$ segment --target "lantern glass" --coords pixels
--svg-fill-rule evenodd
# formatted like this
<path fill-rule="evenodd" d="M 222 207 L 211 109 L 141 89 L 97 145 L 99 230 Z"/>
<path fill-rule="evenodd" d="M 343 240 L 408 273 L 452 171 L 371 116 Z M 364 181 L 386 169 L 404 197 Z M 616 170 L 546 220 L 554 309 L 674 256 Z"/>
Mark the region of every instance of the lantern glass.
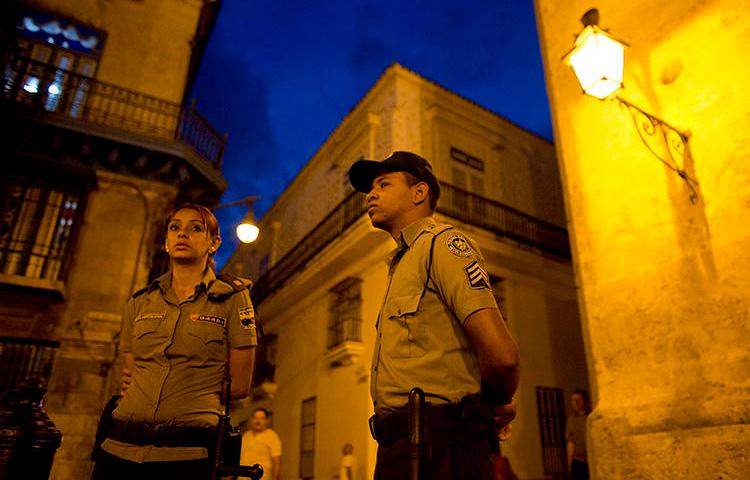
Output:
<path fill-rule="evenodd" d="M 259 234 L 259 228 L 255 225 L 251 223 L 244 222 L 237 226 L 236 231 L 237 236 L 241 242 L 246 243 L 251 243 L 257 239 Z"/>
<path fill-rule="evenodd" d="M 601 99 L 608 97 L 622 86 L 624 55 L 624 45 L 610 36 L 594 25 L 589 25 L 578 35 L 574 49 L 568 54 L 566 59 L 573 68 L 578 79 L 585 93 Z"/>

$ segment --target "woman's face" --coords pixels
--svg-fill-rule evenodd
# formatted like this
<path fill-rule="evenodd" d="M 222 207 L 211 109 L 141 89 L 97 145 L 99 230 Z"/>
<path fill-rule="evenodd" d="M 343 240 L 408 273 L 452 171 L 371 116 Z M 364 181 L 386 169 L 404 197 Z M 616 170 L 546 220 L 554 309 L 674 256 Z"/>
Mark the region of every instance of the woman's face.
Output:
<path fill-rule="evenodd" d="M 218 236 L 212 238 L 198 212 L 192 209 L 185 208 L 177 211 L 167 225 L 166 248 L 172 260 L 177 261 L 205 260 L 210 252 L 218 247 L 220 241 Z"/>

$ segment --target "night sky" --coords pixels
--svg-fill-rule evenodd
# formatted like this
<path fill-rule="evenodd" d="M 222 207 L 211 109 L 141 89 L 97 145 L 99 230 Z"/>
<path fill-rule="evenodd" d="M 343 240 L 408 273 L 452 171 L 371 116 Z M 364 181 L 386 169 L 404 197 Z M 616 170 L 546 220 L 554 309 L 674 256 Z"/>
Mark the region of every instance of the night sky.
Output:
<path fill-rule="evenodd" d="M 220 131 L 230 134 L 222 171 L 230 183 L 221 201 L 228 202 L 253 194 L 261 197 L 253 209 L 259 218 L 389 65 L 396 62 L 550 140 L 551 126 L 532 0 L 457 1 L 425 0 L 392 1 L 326 0 L 291 1 L 223 0 L 219 15 L 191 93 L 199 110 Z M 218 209 L 224 242 L 216 259 L 220 268 L 237 245 L 233 230 L 244 214 L 244 207 Z"/>

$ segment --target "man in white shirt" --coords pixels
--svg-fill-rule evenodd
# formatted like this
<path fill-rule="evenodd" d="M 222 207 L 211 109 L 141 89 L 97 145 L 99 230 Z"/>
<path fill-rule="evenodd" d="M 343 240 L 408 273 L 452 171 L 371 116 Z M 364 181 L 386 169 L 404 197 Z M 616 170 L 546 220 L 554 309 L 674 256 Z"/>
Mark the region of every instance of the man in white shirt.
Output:
<path fill-rule="evenodd" d="M 263 479 L 274 480 L 279 480 L 280 476 L 281 441 L 277 433 L 268 427 L 269 419 L 269 412 L 263 408 L 256 408 L 252 413 L 250 420 L 250 429 L 245 432 L 242 437 L 242 445 L 240 457 L 240 464 L 247 466 L 258 464 L 263 468 L 264 472 Z"/>
<path fill-rule="evenodd" d="M 353 445 L 347 442 L 342 449 L 342 454 L 343 454 L 340 465 L 340 469 L 339 480 L 354 480 L 356 473 L 357 463 L 356 459 L 353 455 Z"/>

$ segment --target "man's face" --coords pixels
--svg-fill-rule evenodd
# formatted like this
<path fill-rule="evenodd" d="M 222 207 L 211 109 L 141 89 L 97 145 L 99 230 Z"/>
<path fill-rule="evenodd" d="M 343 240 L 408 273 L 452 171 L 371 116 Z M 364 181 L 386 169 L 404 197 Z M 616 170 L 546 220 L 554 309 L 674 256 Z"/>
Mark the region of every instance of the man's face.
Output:
<path fill-rule="evenodd" d="M 393 224 L 398 224 L 404 214 L 414 207 L 412 188 L 408 185 L 404 172 L 389 172 L 378 175 L 373 181 L 372 188 L 366 197 L 368 214 L 374 227 L 388 231 Z"/>
<path fill-rule="evenodd" d="M 585 411 L 585 403 L 584 399 L 582 395 L 576 393 L 571 395 L 571 401 L 574 411 L 579 413 Z"/>
<path fill-rule="evenodd" d="M 254 412 L 251 418 L 251 429 L 256 432 L 260 432 L 265 430 L 268 425 L 268 419 L 263 411 L 259 410 Z"/>

